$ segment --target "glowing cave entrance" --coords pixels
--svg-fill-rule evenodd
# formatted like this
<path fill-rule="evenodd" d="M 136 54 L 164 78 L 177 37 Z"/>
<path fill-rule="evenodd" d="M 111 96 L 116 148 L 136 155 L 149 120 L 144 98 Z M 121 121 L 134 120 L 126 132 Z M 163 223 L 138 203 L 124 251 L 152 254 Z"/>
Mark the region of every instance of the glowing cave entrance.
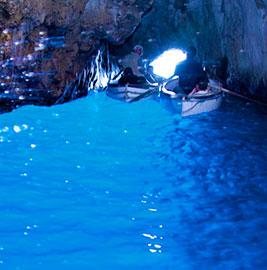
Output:
<path fill-rule="evenodd" d="M 151 66 L 153 66 L 155 74 L 165 78 L 168 78 L 172 76 L 174 72 L 176 65 L 180 62 L 186 59 L 186 55 L 182 50 L 176 49 L 171 49 L 164 52 L 157 58 L 150 63 Z"/>

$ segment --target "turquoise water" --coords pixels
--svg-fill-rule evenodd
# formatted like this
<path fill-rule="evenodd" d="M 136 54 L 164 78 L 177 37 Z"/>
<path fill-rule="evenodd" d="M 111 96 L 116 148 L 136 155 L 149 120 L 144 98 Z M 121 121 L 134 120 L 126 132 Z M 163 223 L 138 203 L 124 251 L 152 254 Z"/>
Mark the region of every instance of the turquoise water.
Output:
<path fill-rule="evenodd" d="M 238 101 L 227 101 L 219 111 L 181 119 L 178 115 L 172 115 L 157 102 L 150 100 L 129 104 L 110 99 L 103 92 L 67 104 L 50 107 L 27 106 L 0 116 L 0 144 L 1 148 L 0 169 L 0 270 L 31 270 L 64 269 L 87 270 L 104 269 L 129 270 L 133 269 L 188 270 L 230 270 L 235 269 L 250 270 L 267 269 L 266 250 L 267 243 L 266 222 L 266 208 L 267 114 L 256 106 Z"/>

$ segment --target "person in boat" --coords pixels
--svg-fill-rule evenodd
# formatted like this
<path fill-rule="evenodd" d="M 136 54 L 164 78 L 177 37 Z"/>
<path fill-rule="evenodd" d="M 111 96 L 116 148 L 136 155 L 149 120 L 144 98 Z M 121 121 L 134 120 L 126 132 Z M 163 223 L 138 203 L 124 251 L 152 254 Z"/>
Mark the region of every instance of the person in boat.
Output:
<path fill-rule="evenodd" d="M 153 83 L 158 83 L 163 81 L 164 79 L 162 77 L 158 76 L 155 74 L 154 75 L 154 70 L 153 66 L 149 65 L 146 70 L 145 77 L 148 82 Z"/>
<path fill-rule="evenodd" d="M 119 85 L 134 84 L 144 84 L 146 81 L 144 77 L 135 75 L 133 72 L 132 68 L 128 67 L 124 70 L 122 77 L 118 80 Z"/>
<path fill-rule="evenodd" d="M 200 90 L 205 86 L 204 81 L 208 82 L 208 79 L 206 74 L 203 69 L 201 64 L 195 60 L 195 56 L 197 51 L 195 47 L 191 46 L 186 50 L 187 55 L 187 59 L 177 65 L 175 69 L 174 75 L 178 75 L 179 77 L 179 87 L 174 90 L 177 91 L 182 90 L 186 95 L 191 94 L 194 90 L 194 94 L 195 93 Z M 198 86 L 201 81 L 201 87 Z M 207 87 L 207 82 L 206 85 Z"/>
<path fill-rule="evenodd" d="M 197 78 L 196 84 L 195 88 L 187 95 L 192 95 L 200 91 L 210 90 L 209 89 L 208 83 L 209 83 L 208 77 L 204 71 L 204 75 Z"/>
<path fill-rule="evenodd" d="M 143 54 L 143 47 L 140 45 L 136 45 L 131 53 L 127 55 L 121 60 L 121 64 L 124 71 L 127 67 L 130 67 L 135 75 L 140 76 L 144 76 L 145 72 L 145 70 L 143 62 L 141 57 Z"/>

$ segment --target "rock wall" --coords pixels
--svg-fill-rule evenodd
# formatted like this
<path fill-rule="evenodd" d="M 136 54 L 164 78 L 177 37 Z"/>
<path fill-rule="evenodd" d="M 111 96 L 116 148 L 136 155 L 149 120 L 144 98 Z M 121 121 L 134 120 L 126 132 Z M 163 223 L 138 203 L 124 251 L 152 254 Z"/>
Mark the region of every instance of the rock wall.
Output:
<path fill-rule="evenodd" d="M 0 57 L 1 65 L 0 70 L 1 74 L 6 76 L 0 76 L 1 83 L 6 87 L 14 88 L 14 84 L 17 89 L 27 88 L 46 89 L 52 96 L 56 96 L 60 95 L 66 86 L 79 75 L 96 53 L 102 42 L 108 41 L 119 44 L 124 42 L 127 37 L 132 34 L 141 21 L 142 17 L 151 7 L 153 0 L 130 0 L 126 1 L 120 0 L 38 0 L 0 0 Z M 29 79 L 29 74 L 33 75 L 35 79 Z M 20 77 L 19 84 L 17 79 L 13 82 L 16 77 Z M 14 77 L 14 69 L 16 73 Z"/>
<path fill-rule="evenodd" d="M 201 7 L 201 12 L 203 16 L 198 25 L 200 34 L 198 37 L 199 48 L 203 55 L 212 59 L 225 56 L 228 60 L 228 83 L 233 87 L 237 87 L 244 92 L 248 92 L 248 94 L 254 94 L 266 99 L 267 73 L 267 6 L 267 1 L 261 0 L 257 0 L 253 1 L 249 0 L 218 0 L 216 1 L 195 1 L 195 3 Z M 199 10 L 192 2 L 189 8 L 196 21 L 198 16 Z M 262 94 L 255 92 L 261 88 Z"/>

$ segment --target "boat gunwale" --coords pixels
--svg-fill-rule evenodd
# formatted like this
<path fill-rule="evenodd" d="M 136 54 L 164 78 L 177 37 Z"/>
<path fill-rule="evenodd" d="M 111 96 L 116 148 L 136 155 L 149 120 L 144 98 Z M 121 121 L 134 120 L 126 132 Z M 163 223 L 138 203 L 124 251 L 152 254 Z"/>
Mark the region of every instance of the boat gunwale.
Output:
<path fill-rule="evenodd" d="M 218 90 L 218 91 L 212 93 L 212 92 L 205 95 L 190 95 L 175 93 L 174 91 L 168 90 L 166 90 L 170 93 L 168 93 L 163 90 L 162 89 L 160 94 L 163 95 L 170 97 L 172 99 L 177 99 L 183 101 L 193 101 L 193 102 L 210 100 L 215 99 L 223 95 L 223 91 L 222 90 Z"/>
<path fill-rule="evenodd" d="M 128 87 L 132 88 L 145 89 L 155 88 L 155 90 L 158 86 L 159 85 L 141 84 L 128 84 L 124 85 L 117 83 L 111 83 L 107 85 L 107 88 L 124 88 Z"/>

